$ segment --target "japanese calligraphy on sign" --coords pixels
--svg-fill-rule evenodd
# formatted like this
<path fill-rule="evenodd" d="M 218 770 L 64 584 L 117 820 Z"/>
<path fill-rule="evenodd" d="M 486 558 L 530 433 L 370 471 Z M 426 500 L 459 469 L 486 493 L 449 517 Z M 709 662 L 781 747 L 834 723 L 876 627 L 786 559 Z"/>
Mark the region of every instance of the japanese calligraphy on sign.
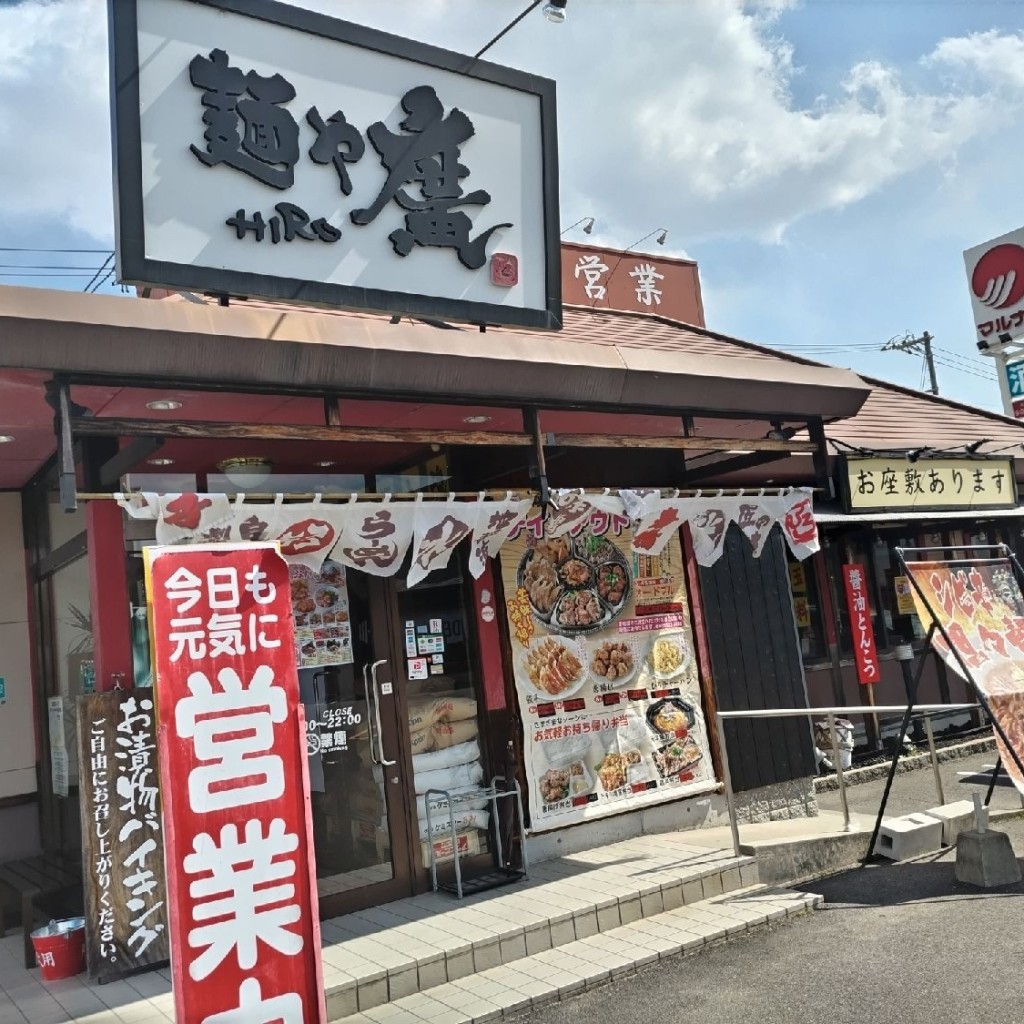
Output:
<path fill-rule="evenodd" d="M 697 266 L 693 261 L 672 256 L 625 252 L 588 243 L 563 242 L 561 268 L 563 301 L 569 305 L 659 315 L 702 327 L 704 320 Z"/>
<path fill-rule="evenodd" d="M 864 566 L 859 564 L 844 564 L 843 574 L 850 624 L 852 646 L 859 682 L 864 685 L 871 685 L 880 681 L 880 668 L 876 648 L 868 594 L 868 585 Z"/>
<path fill-rule="evenodd" d="M 988 509 L 1016 506 L 1017 494 L 1012 458 L 966 458 L 920 459 L 914 463 L 900 457 L 887 458 L 847 458 L 844 463 L 843 478 L 845 503 L 848 511 L 979 509 Z"/>
<path fill-rule="evenodd" d="M 1016 754 L 1016 761 L 997 730 L 996 737 L 1002 764 L 1020 791 L 1024 794 L 1024 777 L 1017 761 L 1024 761 L 1024 595 L 1008 558 L 990 558 L 987 550 L 983 559 L 960 559 L 953 562 L 904 562 L 905 570 L 913 585 L 913 596 L 919 617 L 926 627 L 934 621 L 945 633 L 935 633 L 932 643 L 947 665 L 976 688 Z"/>
<path fill-rule="evenodd" d="M 146 549 L 147 591 L 151 602 L 155 677 L 161 716 L 159 739 L 166 834 L 169 922 L 177 1019 L 202 1024 L 244 1020 L 253 1024 L 321 1024 L 324 1019 L 315 882 L 312 874 L 305 724 L 298 698 L 288 568 L 273 544 L 224 545 Z"/>
<path fill-rule="evenodd" d="M 91 978 L 109 980 L 140 968 L 166 962 L 169 957 L 164 859 L 153 691 L 112 691 L 78 698 L 81 821 L 82 825 L 87 964 Z"/>
<path fill-rule="evenodd" d="M 478 65 L 466 76 L 467 58 L 294 8 L 254 12 L 245 0 L 121 0 L 113 6 L 112 51 L 120 207 L 119 266 L 122 279 L 227 293 L 550 329 L 561 325 L 553 82 L 509 70 Z M 516 275 L 493 275 L 487 265 L 495 255 L 519 268 Z"/>
<path fill-rule="evenodd" d="M 635 552 L 628 519 L 591 509 L 588 528 L 564 532 L 556 537 L 524 528 L 501 552 L 514 677 L 522 722 L 532 830 L 543 831 L 704 792 L 716 785 L 709 752 L 678 530 L 656 555 Z"/>

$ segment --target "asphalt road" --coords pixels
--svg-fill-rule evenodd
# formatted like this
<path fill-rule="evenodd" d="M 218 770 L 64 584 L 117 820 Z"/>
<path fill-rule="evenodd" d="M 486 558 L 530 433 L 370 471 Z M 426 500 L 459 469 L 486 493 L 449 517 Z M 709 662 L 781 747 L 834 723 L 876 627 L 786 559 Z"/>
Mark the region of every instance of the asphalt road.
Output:
<path fill-rule="evenodd" d="M 970 798 L 974 791 L 985 797 L 996 755 L 994 751 L 939 763 L 944 798 L 947 803 Z M 897 816 L 938 806 L 939 798 L 931 765 L 914 771 L 898 773 L 895 777 L 886 811 L 886 816 Z M 852 814 L 868 825 L 874 821 L 884 788 L 884 778 L 847 788 L 848 798 Z M 990 806 L 998 810 L 1021 810 L 1021 798 L 1005 774 L 1001 773 Z M 841 805 L 838 791 L 818 793 L 818 803 L 822 809 L 840 811 Z"/>
<path fill-rule="evenodd" d="M 973 1024 L 1017 1024 L 1024 1019 L 1024 974 L 1023 883 L 1001 889 L 984 890 L 958 884 L 954 876 L 954 853 L 950 851 L 923 862 L 858 868 L 805 887 L 826 897 L 826 905 L 809 915 L 740 938 L 689 957 L 663 962 L 628 978 L 523 1016 L 523 1024 L 677 1024 Z M 998 825 L 1011 836 L 1017 857 L 1024 856 L 1024 820 L 1012 819 Z"/>

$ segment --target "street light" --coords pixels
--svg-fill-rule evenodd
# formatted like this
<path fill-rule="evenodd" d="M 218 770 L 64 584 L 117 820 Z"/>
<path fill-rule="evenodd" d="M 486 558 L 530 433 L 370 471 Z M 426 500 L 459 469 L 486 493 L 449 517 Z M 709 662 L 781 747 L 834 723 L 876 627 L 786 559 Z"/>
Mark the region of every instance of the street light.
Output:
<path fill-rule="evenodd" d="M 561 24 L 565 22 L 567 14 L 566 13 L 567 0 L 550 0 L 543 9 L 544 16 L 551 22 L 557 24 Z"/>
<path fill-rule="evenodd" d="M 580 224 L 584 225 L 582 229 L 585 234 L 591 234 L 593 230 L 595 222 L 595 218 L 589 216 L 581 218 L 565 229 L 561 231 L 560 237 L 567 233 Z"/>
<path fill-rule="evenodd" d="M 474 60 L 479 58 L 505 35 L 545 0 L 532 0 L 526 8 L 481 48 L 474 56 Z M 547 0 L 544 10 L 545 17 L 552 23 L 561 24 L 566 20 L 566 9 L 567 0 Z"/>
<path fill-rule="evenodd" d="M 647 239 L 657 234 L 656 243 L 663 246 L 667 238 L 668 230 L 665 228 L 659 228 L 652 231 L 629 245 L 623 252 L 628 252 Z"/>

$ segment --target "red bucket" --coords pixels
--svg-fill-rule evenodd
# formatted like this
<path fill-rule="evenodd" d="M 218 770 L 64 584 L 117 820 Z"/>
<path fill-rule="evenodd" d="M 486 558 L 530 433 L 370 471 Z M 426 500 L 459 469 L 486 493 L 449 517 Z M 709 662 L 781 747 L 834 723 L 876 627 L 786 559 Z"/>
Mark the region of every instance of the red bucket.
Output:
<path fill-rule="evenodd" d="M 49 925 L 31 932 L 31 938 L 43 981 L 54 981 L 71 977 L 83 971 L 85 966 L 85 934 L 83 917 L 62 921 L 52 921 Z"/>

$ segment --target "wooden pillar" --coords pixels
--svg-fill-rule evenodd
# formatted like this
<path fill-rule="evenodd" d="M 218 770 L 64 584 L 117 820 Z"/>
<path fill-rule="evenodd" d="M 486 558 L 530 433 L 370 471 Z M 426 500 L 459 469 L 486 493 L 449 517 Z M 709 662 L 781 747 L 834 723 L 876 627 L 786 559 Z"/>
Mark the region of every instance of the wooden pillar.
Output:
<path fill-rule="evenodd" d="M 492 560 L 488 560 L 481 578 L 472 580 L 473 610 L 475 617 L 479 648 L 484 700 L 487 712 L 505 712 L 508 705 L 502 646 L 502 637 L 500 619 L 503 609 L 498 603 Z"/>
<path fill-rule="evenodd" d="M 835 706 L 843 706 L 847 703 L 844 690 L 840 654 L 840 635 L 837 617 L 838 611 L 833 602 L 825 555 L 824 546 L 827 542 L 822 535 L 822 549 L 811 556 L 811 567 L 815 576 L 830 662 L 830 672 Z"/>
<path fill-rule="evenodd" d="M 720 748 L 716 717 L 718 704 L 700 582 L 699 567 L 696 561 L 689 523 L 682 525 L 679 534 L 683 556 L 685 581 L 699 676 L 699 686 L 703 700 L 709 746 L 717 780 L 723 777 L 723 753 Z"/>
<path fill-rule="evenodd" d="M 86 516 L 96 690 L 105 691 L 114 688 L 114 674 L 121 674 L 125 687 L 131 687 L 133 680 L 130 610 L 122 510 L 113 500 L 96 500 L 87 503 Z"/>

